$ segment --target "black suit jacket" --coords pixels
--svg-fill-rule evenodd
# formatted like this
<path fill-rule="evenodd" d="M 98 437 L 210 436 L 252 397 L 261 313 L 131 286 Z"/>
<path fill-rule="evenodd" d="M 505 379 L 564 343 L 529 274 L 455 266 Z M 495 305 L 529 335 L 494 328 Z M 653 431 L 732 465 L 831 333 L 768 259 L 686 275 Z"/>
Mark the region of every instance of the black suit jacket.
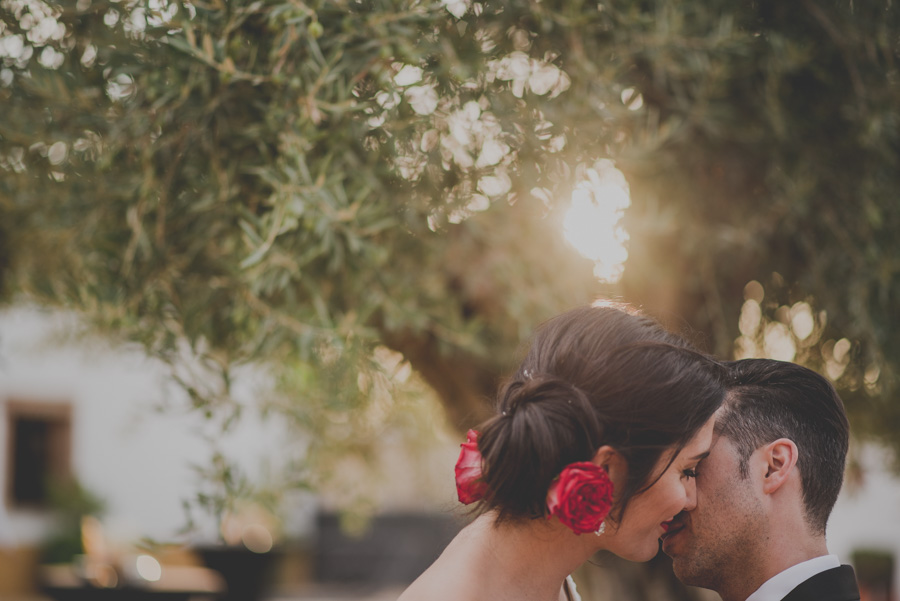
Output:
<path fill-rule="evenodd" d="M 842 565 L 839 567 L 830 569 L 815 575 L 794 588 L 782 601 L 860 601 L 860 595 L 853 567 L 846 565 Z"/>

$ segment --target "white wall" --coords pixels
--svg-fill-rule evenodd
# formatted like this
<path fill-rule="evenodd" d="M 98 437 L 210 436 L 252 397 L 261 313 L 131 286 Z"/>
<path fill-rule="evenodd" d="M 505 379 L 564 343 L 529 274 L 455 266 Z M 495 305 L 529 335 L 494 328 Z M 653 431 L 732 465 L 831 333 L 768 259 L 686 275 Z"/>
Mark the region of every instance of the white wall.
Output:
<path fill-rule="evenodd" d="M 10 399 L 72 403 L 72 459 L 74 472 L 81 484 L 107 502 L 104 523 L 111 538 L 124 542 L 144 537 L 170 541 L 186 523 L 181 501 L 192 497 L 198 490 L 198 479 L 189 464 L 207 462 L 212 448 L 202 435 L 215 431 L 197 415 L 183 411 L 161 412 L 154 411 L 163 399 L 183 408 L 182 392 L 167 379 L 165 367 L 134 349 L 113 348 L 102 341 L 65 340 L 64 333 L 71 330 L 75 320 L 67 314 L 45 312 L 31 307 L 18 307 L 0 311 L 0 416 L 6 412 L 2 404 Z M 246 377 L 237 381 L 235 396 L 249 407 L 233 432 L 219 439 L 224 452 L 251 473 L 259 473 L 264 460 L 278 459 L 287 433 L 276 423 L 263 421 L 251 406 L 263 383 L 259 377 Z M 34 543 L 43 537 L 49 525 L 39 513 L 11 510 L 0 499 L 0 546 Z M 6 429 L 0 426 L 0 483 L 5 482 L 7 444 Z M 213 538 L 215 528 L 208 522 L 200 537 Z"/>

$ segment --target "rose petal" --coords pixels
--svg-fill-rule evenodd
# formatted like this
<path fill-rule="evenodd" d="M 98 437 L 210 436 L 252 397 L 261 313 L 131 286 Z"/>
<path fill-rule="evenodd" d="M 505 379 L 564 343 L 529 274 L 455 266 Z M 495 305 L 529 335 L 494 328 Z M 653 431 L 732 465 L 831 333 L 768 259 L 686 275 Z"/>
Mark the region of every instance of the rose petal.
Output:
<path fill-rule="evenodd" d="M 461 503 L 468 504 L 481 500 L 486 492 L 486 484 L 481 480 L 482 474 L 481 464 L 482 458 L 477 445 L 478 432 L 470 429 L 467 433 L 467 441 L 461 444 L 461 451 L 455 467 L 455 472 L 458 497 Z"/>

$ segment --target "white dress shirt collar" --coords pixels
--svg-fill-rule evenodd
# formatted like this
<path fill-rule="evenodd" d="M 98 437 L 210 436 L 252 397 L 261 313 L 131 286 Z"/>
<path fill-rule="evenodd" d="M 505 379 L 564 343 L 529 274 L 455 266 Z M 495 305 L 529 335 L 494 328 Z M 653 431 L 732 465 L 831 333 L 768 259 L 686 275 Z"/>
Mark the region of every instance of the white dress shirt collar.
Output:
<path fill-rule="evenodd" d="M 769 579 L 748 597 L 746 601 L 780 601 L 789 593 L 800 584 L 815 575 L 830 569 L 840 567 L 840 562 L 836 555 L 827 555 L 814 558 L 788 568 Z"/>

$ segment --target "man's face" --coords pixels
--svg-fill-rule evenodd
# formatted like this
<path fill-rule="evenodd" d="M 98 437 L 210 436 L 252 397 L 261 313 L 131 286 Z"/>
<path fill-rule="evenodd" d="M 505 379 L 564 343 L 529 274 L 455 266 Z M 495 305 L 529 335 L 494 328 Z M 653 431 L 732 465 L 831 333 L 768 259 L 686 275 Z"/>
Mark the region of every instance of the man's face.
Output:
<path fill-rule="evenodd" d="M 750 569 L 764 544 L 764 536 L 760 536 L 765 517 L 762 504 L 755 494 L 752 475 L 745 480 L 740 477 L 738 452 L 728 438 L 717 435 L 713 439 L 710 454 L 697 468 L 697 503 L 695 508 L 677 515 L 668 533 L 662 537 L 662 550 L 672 558 L 675 575 L 685 584 L 718 590 L 721 581 L 733 575 L 732 570 Z"/>

